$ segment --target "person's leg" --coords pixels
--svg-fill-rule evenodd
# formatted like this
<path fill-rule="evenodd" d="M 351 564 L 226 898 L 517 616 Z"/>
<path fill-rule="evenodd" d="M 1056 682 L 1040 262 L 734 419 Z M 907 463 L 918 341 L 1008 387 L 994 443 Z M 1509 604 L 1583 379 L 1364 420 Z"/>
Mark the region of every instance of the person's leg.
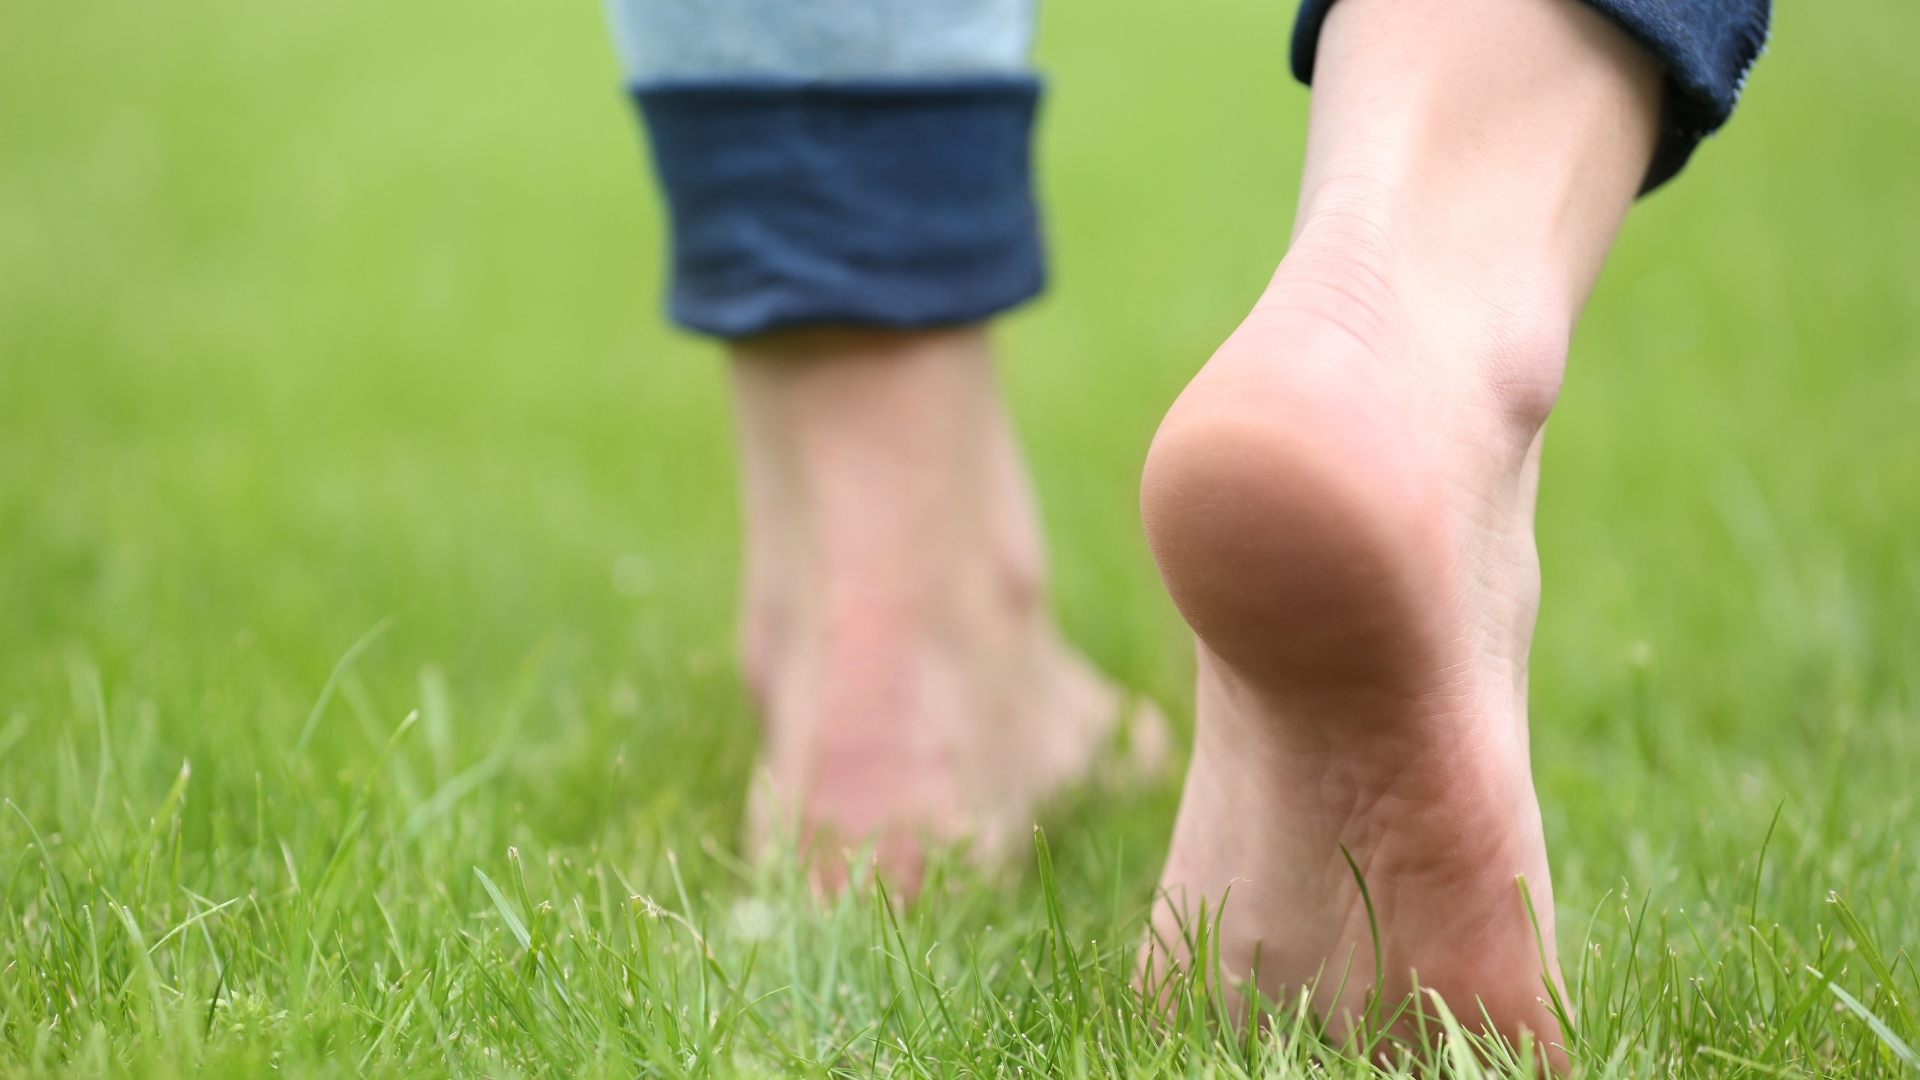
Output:
<path fill-rule="evenodd" d="M 1083 771 L 1117 720 L 1122 696 L 1059 638 L 1046 607 L 1042 543 L 1023 462 L 996 386 L 985 320 L 1037 293 L 1044 274 L 1029 175 L 1029 136 L 1040 85 L 1026 67 L 1032 0 L 609 0 L 616 38 L 647 124 L 674 227 L 670 312 L 683 325 L 728 340 L 740 435 L 747 532 L 742 644 L 745 670 L 768 732 L 749 817 L 755 844 L 784 832 L 812 846 L 813 865 L 831 885 L 843 870 L 842 850 L 871 841 L 897 885 L 915 885 L 925 842 L 969 838 L 990 853 L 1024 830 L 1038 801 Z M 1150 756 L 1165 740 L 1151 719 L 1135 743 Z"/>
<path fill-rule="evenodd" d="M 1618 30 L 1575 0 L 1339 0 L 1320 35 L 1300 206 L 1291 247 L 1259 303 L 1173 405 L 1152 445 L 1141 492 L 1148 535 L 1170 592 L 1200 639 L 1196 743 L 1155 916 L 1156 935 L 1177 943 L 1179 921 L 1228 893 L 1220 950 L 1229 978 L 1248 979 L 1257 956 L 1259 992 L 1283 1003 L 1311 984 L 1336 1031 L 1358 1014 L 1376 965 L 1366 912 L 1346 852 L 1364 875 L 1379 923 L 1385 1001 L 1398 1002 L 1418 978 L 1471 1024 L 1483 1005 L 1500 1031 L 1557 1038 L 1535 939 L 1515 879 L 1525 876 L 1555 979 L 1553 900 L 1528 755 L 1525 668 L 1539 590 L 1532 521 L 1542 427 L 1557 393 L 1572 324 L 1650 163 L 1660 110 L 1660 70 Z"/>
<path fill-rule="evenodd" d="M 1042 540 L 1021 455 L 998 390 L 986 330 L 977 327 L 907 332 L 819 328 L 771 334 L 733 343 L 732 364 L 740 424 L 748 538 L 743 647 L 748 675 L 768 723 L 766 774 L 754 794 L 758 830 L 795 822 L 816 833 L 816 867 L 832 881 L 842 847 L 875 838 L 881 864 L 903 882 L 916 880 L 923 842 L 966 835 L 990 853 L 1025 835 L 1036 802 L 1083 772 L 1119 717 L 1120 697 L 1057 633 L 1047 608 Z"/>

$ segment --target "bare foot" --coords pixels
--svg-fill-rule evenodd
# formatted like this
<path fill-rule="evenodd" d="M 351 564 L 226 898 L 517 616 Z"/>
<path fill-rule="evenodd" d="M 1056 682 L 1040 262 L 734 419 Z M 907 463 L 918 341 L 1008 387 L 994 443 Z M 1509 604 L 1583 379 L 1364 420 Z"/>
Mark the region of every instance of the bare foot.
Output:
<path fill-rule="evenodd" d="M 1059 636 L 1045 604 L 1043 548 L 1022 459 L 997 391 L 986 334 L 979 328 L 911 332 L 816 328 L 735 343 L 733 368 L 740 421 L 748 539 L 742 654 L 768 732 L 749 820 L 757 847 L 783 829 L 798 832 L 825 887 L 838 887 L 847 849 L 873 842 L 882 871 L 910 890 L 917 885 L 927 844 L 964 840 L 990 858 L 1027 833 L 1037 803 L 1088 771 L 1133 705 Z M 1157 764 L 1167 752 L 1164 725 L 1149 707 L 1131 725 L 1131 756 L 1142 766 Z"/>
<path fill-rule="evenodd" d="M 1169 591 L 1200 638 L 1196 744 L 1155 916 L 1155 932 L 1181 965 L 1179 925 L 1232 890 L 1220 929 L 1224 975 L 1288 1005 L 1306 987 L 1336 1032 L 1356 1022 L 1379 967 L 1389 1008 L 1417 985 L 1437 990 L 1469 1025 L 1485 1012 L 1504 1035 L 1558 1039 L 1543 977 L 1558 980 L 1548 864 L 1528 757 L 1525 666 L 1539 590 L 1531 523 L 1541 430 L 1558 389 L 1570 329 L 1652 152 L 1660 80 L 1651 62 L 1605 21 L 1571 0 L 1341 0 L 1320 37 L 1302 202 L 1292 247 L 1256 308 L 1183 393 L 1157 433 L 1143 480 L 1143 515 Z M 1343 847 L 1364 875 L 1381 935 L 1376 958 L 1366 908 Z M 1538 913 L 1544 958 L 1515 883 L 1524 875 Z"/>

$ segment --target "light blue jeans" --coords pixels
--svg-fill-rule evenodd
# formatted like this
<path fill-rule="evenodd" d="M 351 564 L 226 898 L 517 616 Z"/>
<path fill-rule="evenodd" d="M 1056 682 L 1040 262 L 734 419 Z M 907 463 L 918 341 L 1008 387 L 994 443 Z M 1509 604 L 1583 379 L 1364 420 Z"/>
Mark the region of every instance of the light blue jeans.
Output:
<path fill-rule="evenodd" d="M 1036 0 L 607 0 L 610 22 L 630 88 L 644 115 L 673 223 L 673 270 L 668 309 L 683 326 L 726 337 L 743 337 L 791 326 L 836 323 L 910 328 L 978 321 L 1034 296 L 1044 284 L 1043 251 L 1030 177 L 1030 140 L 1040 87 L 1028 68 Z M 1667 73 L 1661 138 L 1645 182 L 1649 189 L 1677 173 L 1699 141 L 1726 121 L 1767 34 L 1771 0 L 1584 0 L 1646 48 Z M 1321 24 L 1335 0 L 1302 0 L 1292 42 L 1292 70 L 1309 82 Z"/>
<path fill-rule="evenodd" d="M 846 324 L 912 328 L 978 322 L 1036 295 L 1045 282 L 1043 247 L 1031 188 L 1030 143 L 1041 88 L 1027 67 L 1034 17 L 1033 0 L 608 0 L 609 18 L 630 88 L 644 116 L 672 221 L 671 316 L 684 327 L 736 339 L 798 325 Z"/>
<path fill-rule="evenodd" d="M 1033 0 L 607 0 L 606 5 L 615 43 L 629 83 L 752 76 L 822 80 L 1024 74 L 1027 70 L 1035 11 Z"/>

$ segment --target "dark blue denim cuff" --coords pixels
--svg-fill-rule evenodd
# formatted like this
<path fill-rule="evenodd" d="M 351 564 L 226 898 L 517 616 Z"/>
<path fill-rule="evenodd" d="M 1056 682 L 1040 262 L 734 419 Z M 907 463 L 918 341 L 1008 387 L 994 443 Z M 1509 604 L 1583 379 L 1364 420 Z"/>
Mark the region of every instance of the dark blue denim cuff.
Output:
<path fill-rule="evenodd" d="M 1725 123 L 1733 111 L 1748 72 L 1764 47 L 1770 22 L 1771 0 L 1583 0 L 1646 49 L 1664 69 L 1665 78 L 1660 137 L 1642 187 L 1643 195 L 1679 172 L 1698 143 Z M 1292 38 L 1291 66 L 1297 79 L 1310 84 L 1320 29 L 1334 0 L 1302 0 Z"/>
<path fill-rule="evenodd" d="M 1043 255 L 1031 186 L 1030 138 L 1041 87 L 1032 77 L 818 81 L 719 79 L 637 85 L 632 91 L 644 116 L 672 218 L 671 316 L 689 328 L 731 338 L 808 324 L 854 324 L 909 328 L 975 322 L 1031 298 L 1044 283 Z"/>

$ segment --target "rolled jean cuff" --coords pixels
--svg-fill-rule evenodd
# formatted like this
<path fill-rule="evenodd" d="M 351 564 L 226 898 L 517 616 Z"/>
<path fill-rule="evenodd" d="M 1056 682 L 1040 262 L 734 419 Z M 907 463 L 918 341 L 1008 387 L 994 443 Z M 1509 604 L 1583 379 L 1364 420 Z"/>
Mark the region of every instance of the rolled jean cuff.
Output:
<path fill-rule="evenodd" d="M 1649 192 L 1680 172 L 1699 142 L 1722 126 L 1733 112 L 1751 66 L 1765 47 L 1770 20 L 1771 0 L 1583 0 L 1643 47 L 1662 66 L 1665 76 L 1660 135 L 1640 192 Z M 1290 62 L 1296 78 L 1310 84 L 1320 29 L 1335 0 L 1303 0 L 1295 23 Z"/>
<path fill-rule="evenodd" d="M 944 78 L 893 78 L 825 81 L 735 77 L 641 83 L 632 89 L 651 137 L 654 161 L 669 204 L 672 231 L 669 309 L 675 321 L 692 329 L 732 339 L 810 323 L 912 328 L 976 322 L 1031 298 L 1044 286 L 1042 245 L 1031 187 L 1031 133 L 1041 88 L 1034 77 L 991 75 Z"/>

